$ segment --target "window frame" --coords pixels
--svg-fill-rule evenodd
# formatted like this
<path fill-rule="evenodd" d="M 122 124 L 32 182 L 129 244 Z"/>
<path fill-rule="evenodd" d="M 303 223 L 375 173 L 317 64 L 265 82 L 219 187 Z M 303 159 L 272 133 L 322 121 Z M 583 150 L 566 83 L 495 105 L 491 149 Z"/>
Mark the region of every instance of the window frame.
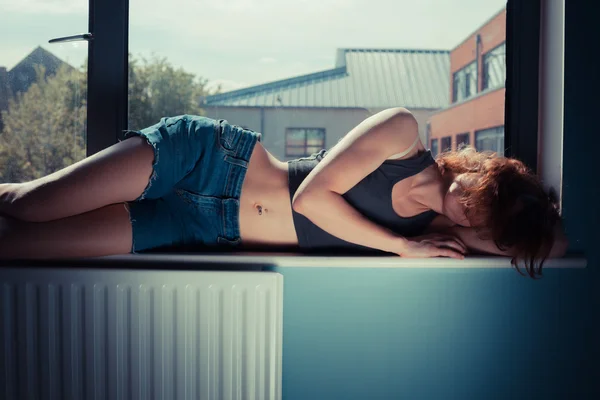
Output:
<path fill-rule="evenodd" d="M 473 61 L 466 65 L 460 69 L 453 73 L 452 86 L 453 90 L 452 91 L 452 103 L 455 103 L 465 101 L 477 95 L 479 91 L 478 90 L 478 71 L 477 60 L 473 60 Z M 457 77 L 460 77 L 461 75 L 463 79 L 460 81 L 462 84 L 462 89 L 464 89 L 465 97 L 458 99 L 458 92 L 456 83 Z M 471 85 L 469 84 L 471 75 L 475 77 L 475 81 L 473 86 L 474 90 L 472 94 L 469 95 L 467 89 L 471 89 Z M 467 73 L 467 69 L 469 72 Z"/>
<path fill-rule="evenodd" d="M 88 42 L 86 129 L 86 157 L 90 156 L 118 142 L 122 137 L 122 131 L 127 130 L 128 110 L 128 45 L 129 17 L 129 0 L 88 0 L 88 32 L 92 35 L 92 39 L 80 39 Z M 73 32 L 74 35 L 82 32 Z"/>
<path fill-rule="evenodd" d="M 452 149 L 452 137 L 450 134 L 449 136 L 445 136 L 440 138 L 439 152 L 441 153 L 449 151 L 453 150 Z M 443 141 L 445 140 L 447 139 L 449 140 L 450 146 L 448 147 L 444 147 L 443 145 Z"/>
<path fill-rule="evenodd" d="M 121 132 L 127 128 L 128 106 L 128 60 L 129 0 L 89 0 L 89 31 L 93 36 L 93 40 L 88 41 L 88 65 L 87 132 L 86 153 L 88 157 L 118 142 L 122 137 Z"/>
<path fill-rule="evenodd" d="M 541 0 L 530 0 L 526 1 L 508 0 L 507 5 L 506 48 L 505 114 L 504 130 L 505 134 L 505 156 L 519 159 L 527 165 L 533 172 L 537 174 L 538 150 L 539 86 L 541 22 Z"/>
<path fill-rule="evenodd" d="M 127 98 L 129 10 L 129 0 L 89 0 L 89 30 L 94 36 L 94 40 L 89 43 L 88 85 L 87 154 L 90 155 L 117 142 L 121 136 L 121 132 L 127 128 L 128 103 Z M 539 56 L 540 38 L 541 0 L 522 1 L 514 0 L 507 0 L 506 51 L 505 147 L 507 156 L 519 158 L 536 173 L 537 169 L 539 90 L 538 75 L 540 64 Z"/>
<path fill-rule="evenodd" d="M 477 151 L 480 151 L 477 144 L 478 136 L 482 134 L 492 134 L 492 131 L 496 131 L 501 128 L 503 129 L 502 135 L 498 135 L 497 132 L 494 132 L 494 136 L 497 142 L 501 136 L 504 140 L 504 145 L 502 150 L 504 155 L 506 152 L 506 150 L 505 127 L 501 125 L 499 126 L 494 126 L 474 131 L 474 141 L 475 141 L 474 145 Z M 498 152 L 497 149 L 496 152 Z"/>
<path fill-rule="evenodd" d="M 456 148 L 458 151 L 459 146 L 466 142 L 459 142 L 459 137 L 467 137 L 466 146 L 469 146 L 470 144 L 470 134 L 469 132 L 465 132 L 465 133 L 456 134 Z"/>
<path fill-rule="evenodd" d="M 458 85 L 456 84 L 457 82 L 457 75 L 462 71 L 460 70 L 453 73 L 452 78 L 452 104 L 457 103 L 458 101 Z"/>
<path fill-rule="evenodd" d="M 429 146 L 432 153 L 432 156 L 435 157 L 440 153 L 439 150 L 439 138 L 432 138 L 430 141 L 430 146 Z M 436 147 L 435 151 L 434 153 L 433 144 L 435 141 Z"/>
<path fill-rule="evenodd" d="M 128 73 L 128 60 L 129 0 L 89 0 L 89 32 L 94 35 L 94 40 L 88 45 L 88 77 L 87 154 L 91 155 L 117 142 L 121 131 L 127 129 L 128 101 L 127 81 Z M 506 74 L 505 129 L 505 145 L 508 155 L 519 158 L 531 168 L 537 171 L 538 113 L 538 85 L 541 5 L 539 0 L 530 0 L 525 2 L 517 0 L 507 0 Z M 104 259 L 105 266 L 119 266 L 123 262 Z M 23 266 L 30 266 L 43 264 L 39 261 L 30 261 L 19 264 Z M 132 265 L 147 265 L 147 261 L 135 260 Z M 322 260 L 312 261 L 321 265 Z M 246 263 L 255 263 L 254 259 Z M 301 261 L 304 266 L 308 261 Z M 363 263 L 355 259 L 355 263 Z"/>
<path fill-rule="evenodd" d="M 487 79 L 486 70 L 486 65 L 489 63 L 486 63 L 486 57 L 490 57 L 490 55 L 501 47 L 504 46 L 505 67 L 506 65 L 506 40 L 500 44 L 486 52 L 487 53 L 482 54 L 482 69 L 481 73 L 482 87 L 482 92 L 489 90 L 489 91 L 501 88 L 505 85 L 505 82 L 501 85 L 493 87 L 486 86 L 489 80 Z M 505 68 L 505 79 L 506 81 L 506 66 Z"/>
<path fill-rule="evenodd" d="M 540 50 L 539 81 L 540 86 L 539 107 L 539 123 L 538 160 L 539 174 L 546 188 L 553 188 L 558 194 L 560 207 L 562 211 L 564 134 L 565 100 L 565 32 L 567 23 L 565 10 L 566 6 L 565 2 L 543 2 L 541 10 Z"/>
<path fill-rule="evenodd" d="M 314 130 L 321 131 L 323 135 L 323 143 L 320 147 L 324 149 L 326 145 L 326 128 L 304 127 L 287 127 L 285 131 L 285 157 L 305 157 L 311 155 L 307 151 L 308 146 L 307 143 L 308 138 L 306 132 L 306 131 L 310 130 Z M 296 131 L 299 130 L 305 130 L 304 141 L 304 147 L 298 146 L 288 146 L 288 136 L 292 131 Z M 295 148 L 303 148 L 305 151 L 303 155 L 293 154 L 288 154 L 288 147 Z M 314 147 L 313 145 L 309 147 Z"/>

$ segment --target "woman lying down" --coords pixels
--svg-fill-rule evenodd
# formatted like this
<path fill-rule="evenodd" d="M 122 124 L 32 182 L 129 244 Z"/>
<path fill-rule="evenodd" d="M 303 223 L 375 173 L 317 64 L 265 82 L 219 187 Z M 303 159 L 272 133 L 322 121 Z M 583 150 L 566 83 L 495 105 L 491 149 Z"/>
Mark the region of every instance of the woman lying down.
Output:
<path fill-rule="evenodd" d="M 364 120 L 328 151 L 286 162 L 279 161 L 261 145 L 260 134 L 225 122 L 192 115 L 162 118 L 159 123 L 139 131 L 126 131 L 125 140 L 66 168 L 31 182 L 0 184 L 0 259 L 92 257 L 197 245 L 211 249 L 293 248 L 301 252 L 317 251 L 390 253 L 403 257 L 447 257 L 462 259 L 468 253 L 505 255 L 525 264 L 530 277 L 540 272 L 544 259 L 563 255 L 567 247 L 555 201 L 520 161 L 470 149 L 440 154 L 435 160 L 419 139 L 417 121 L 407 109 L 388 109 Z"/>

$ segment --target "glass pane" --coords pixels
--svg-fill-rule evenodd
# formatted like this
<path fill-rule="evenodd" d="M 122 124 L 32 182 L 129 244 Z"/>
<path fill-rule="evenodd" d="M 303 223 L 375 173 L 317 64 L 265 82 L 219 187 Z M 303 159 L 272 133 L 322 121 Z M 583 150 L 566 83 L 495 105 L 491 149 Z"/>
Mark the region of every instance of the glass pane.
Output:
<path fill-rule="evenodd" d="M 287 133 L 287 138 L 286 145 L 289 146 L 300 146 L 305 147 L 306 133 L 303 129 L 289 129 Z"/>
<path fill-rule="evenodd" d="M 434 157 L 439 153 L 438 144 L 438 139 L 433 139 L 431 142 L 431 152 Z"/>
<path fill-rule="evenodd" d="M 0 183 L 29 181 L 49 174 L 84 158 L 86 153 L 87 42 L 70 42 L 58 44 L 48 44 L 49 39 L 88 32 L 88 0 L 73 0 L 68 3 L 37 0 L 26 1 L 10 0 L 0 4 L 0 37 L 4 39 L 0 41 Z"/>
<path fill-rule="evenodd" d="M 302 156 L 307 155 L 307 153 L 304 147 L 287 147 L 286 150 L 286 154 L 290 156 Z"/>
<path fill-rule="evenodd" d="M 470 141 L 469 134 L 460 134 L 462 135 L 457 135 L 457 149 L 459 149 L 463 147 L 468 146 Z"/>
<path fill-rule="evenodd" d="M 476 144 L 476 150 L 481 151 L 487 150 L 496 152 L 500 155 L 504 155 L 504 127 L 503 126 L 499 127 L 496 127 L 475 132 Z"/>
<path fill-rule="evenodd" d="M 456 94 L 455 97 L 454 101 L 461 101 L 466 97 L 465 92 L 465 72 L 466 71 L 462 70 L 454 74 L 454 90 Z"/>
<path fill-rule="evenodd" d="M 310 139 L 322 139 L 324 134 L 324 130 L 322 129 L 308 129 L 306 130 L 307 134 L 307 137 Z"/>
<path fill-rule="evenodd" d="M 313 154 L 318 152 L 323 149 L 323 146 L 308 146 L 306 150 L 307 153 L 309 154 Z"/>
<path fill-rule="evenodd" d="M 451 137 L 446 137 L 441 139 L 441 151 L 443 152 L 451 150 L 452 145 L 451 142 Z"/>
<path fill-rule="evenodd" d="M 456 93 L 454 101 L 461 101 L 467 98 L 474 96 L 477 92 L 477 65 L 474 61 L 454 74 L 454 92 Z"/>
<path fill-rule="evenodd" d="M 506 57 L 505 52 L 505 43 L 502 44 L 484 55 L 484 64 L 483 66 L 484 70 L 485 84 L 483 89 L 502 87 L 505 83 L 506 72 L 505 61 Z"/>
<path fill-rule="evenodd" d="M 307 145 L 312 146 L 317 146 L 322 147 L 324 142 L 325 137 L 325 133 L 324 130 L 311 130 L 307 132 Z"/>
<path fill-rule="evenodd" d="M 307 140 L 307 146 L 314 146 L 323 148 L 323 139 L 311 139 Z"/>
<path fill-rule="evenodd" d="M 483 79 L 475 66 L 483 64 L 482 56 L 505 41 L 506 1 L 444 0 L 417 1 L 413 0 L 358 0 L 350 2 L 335 0 L 301 0 L 297 2 L 234 0 L 192 2 L 183 0 L 153 0 L 150 7 L 146 0 L 130 0 L 130 59 L 129 127 L 135 129 L 157 122 L 161 117 L 186 113 L 195 113 L 221 119 L 263 133 L 262 145 L 278 159 L 291 159 L 286 144 L 298 142 L 287 137 L 290 128 L 323 129 L 323 143 L 309 136 L 307 147 L 333 146 L 355 126 L 379 110 L 403 105 L 416 115 L 423 143 L 428 143 L 426 124 L 431 123 L 431 139 L 446 137 L 456 140 L 455 135 L 482 129 L 503 120 L 504 89 L 479 97 Z M 461 87 L 456 96 L 466 100 L 458 107 L 452 107 L 454 74 L 470 65 L 468 100 L 465 73 L 456 75 Z M 181 14 L 198 17 L 198 23 L 186 23 Z"/>
<path fill-rule="evenodd" d="M 434 111 L 428 118 L 431 127 L 430 139 L 439 139 L 449 136 L 457 143 L 457 150 L 462 143 L 468 143 L 468 137 L 488 127 L 504 123 L 505 78 L 506 74 L 505 57 L 506 27 L 506 14 L 505 1 L 488 1 L 476 3 L 487 9 L 487 18 L 468 19 L 464 16 L 459 16 L 460 13 L 452 13 L 453 18 L 457 17 L 462 19 L 461 23 L 466 23 L 470 31 L 450 49 L 449 69 L 452 75 L 451 88 L 448 92 L 454 95 L 453 103 L 461 102 L 451 107 L 445 106 Z M 502 155 L 503 143 L 498 139 L 494 144 L 484 145 L 475 143 L 477 149 L 491 146 Z M 467 0 L 457 0 L 449 3 L 456 7 L 466 6 Z M 439 149 L 443 151 L 445 147 L 442 142 Z M 457 28 L 444 27 L 449 31 Z M 480 71 L 476 68 L 481 65 Z M 474 10 L 467 6 L 468 10 Z"/>
<path fill-rule="evenodd" d="M 473 96 L 477 93 L 477 67 L 475 61 L 467 67 L 466 72 L 466 88 L 465 92 L 467 98 Z"/>

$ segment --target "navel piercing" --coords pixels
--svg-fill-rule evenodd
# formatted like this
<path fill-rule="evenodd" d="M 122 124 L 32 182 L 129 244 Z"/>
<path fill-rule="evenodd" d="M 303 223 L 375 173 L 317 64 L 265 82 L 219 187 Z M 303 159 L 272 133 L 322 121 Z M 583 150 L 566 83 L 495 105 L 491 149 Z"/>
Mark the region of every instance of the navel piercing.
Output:
<path fill-rule="evenodd" d="M 258 214 L 261 215 L 262 215 L 262 206 L 258 205 L 257 207 L 258 211 Z"/>

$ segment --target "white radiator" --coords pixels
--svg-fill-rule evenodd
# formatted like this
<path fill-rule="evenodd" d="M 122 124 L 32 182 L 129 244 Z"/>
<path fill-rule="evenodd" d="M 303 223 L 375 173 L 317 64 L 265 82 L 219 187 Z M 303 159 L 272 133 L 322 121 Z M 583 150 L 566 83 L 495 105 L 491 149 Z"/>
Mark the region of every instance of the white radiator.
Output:
<path fill-rule="evenodd" d="M 239 272 L 29 268 L 0 268 L 0 400 L 47 399 L 169 399 L 260 400 L 281 399 L 282 337 L 282 275 L 271 272 Z"/>

